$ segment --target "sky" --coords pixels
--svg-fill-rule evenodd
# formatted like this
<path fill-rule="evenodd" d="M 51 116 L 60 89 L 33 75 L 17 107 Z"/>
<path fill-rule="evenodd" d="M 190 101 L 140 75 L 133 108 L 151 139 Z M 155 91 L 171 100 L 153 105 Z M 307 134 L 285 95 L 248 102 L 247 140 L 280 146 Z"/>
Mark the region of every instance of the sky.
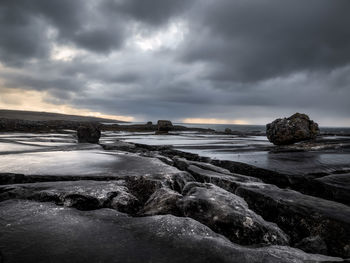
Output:
<path fill-rule="evenodd" d="M 350 126 L 350 0 L 111 0 L 0 0 L 0 109 L 12 109 L 48 111 L 71 114 L 92 115 L 130 121 L 155 121 L 159 119 L 169 119 L 175 122 L 204 123 L 264 124 L 280 117 L 286 117 L 296 112 L 305 113 L 322 126 Z"/>

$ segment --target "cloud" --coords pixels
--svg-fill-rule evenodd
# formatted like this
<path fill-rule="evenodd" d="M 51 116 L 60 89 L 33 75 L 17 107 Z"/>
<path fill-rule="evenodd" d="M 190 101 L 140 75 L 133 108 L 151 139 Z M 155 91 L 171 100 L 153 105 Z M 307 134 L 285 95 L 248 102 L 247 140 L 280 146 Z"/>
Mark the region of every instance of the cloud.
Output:
<path fill-rule="evenodd" d="M 223 0 L 216 1 L 204 1 L 204 5 L 198 5 L 197 13 L 193 13 L 191 31 L 197 33 L 189 35 L 180 56 L 183 61 L 189 62 L 202 61 L 209 64 L 208 78 L 220 81 L 252 82 L 294 73 L 300 71 L 328 70 L 343 66 L 349 63 L 350 55 L 350 28 L 344 25 L 350 24 L 350 17 L 347 11 L 350 7 L 350 2 L 345 0 L 336 1 L 320 0 L 311 0 L 306 3 L 302 0 L 290 1 L 266 0 L 237 0 L 233 1 Z"/>
<path fill-rule="evenodd" d="M 350 111 L 347 100 L 350 95 L 350 18 L 347 12 L 350 2 L 346 0 L 281 1 L 277 0 L 219 0 L 215 1 L 203 0 L 150 0 L 146 1 L 126 0 L 27 0 L 17 1 L 3 0 L 0 5 L 0 39 L 0 88 L 28 92 L 39 92 L 43 101 L 51 105 L 67 105 L 72 109 L 85 109 L 111 115 L 133 116 L 137 120 L 171 119 L 177 121 L 192 119 L 247 122 L 263 124 L 275 118 L 289 115 L 297 111 L 305 112 L 324 125 L 350 125 L 349 115 Z"/>

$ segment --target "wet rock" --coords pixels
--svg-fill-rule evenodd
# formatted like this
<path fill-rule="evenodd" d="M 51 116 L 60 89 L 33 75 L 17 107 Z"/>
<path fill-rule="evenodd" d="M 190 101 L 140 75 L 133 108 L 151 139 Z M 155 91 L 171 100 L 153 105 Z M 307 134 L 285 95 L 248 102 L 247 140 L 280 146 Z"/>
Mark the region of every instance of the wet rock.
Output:
<path fill-rule="evenodd" d="M 250 208 L 259 214 L 266 220 L 274 222 L 290 236 L 292 245 L 300 242 L 305 238 L 313 236 L 319 236 L 327 246 L 329 255 L 340 256 L 346 258 L 350 257 L 350 243 L 349 239 L 350 233 L 350 207 L 342 204 L 302 194 L 298 192 L 286 189 L 281 189 L 272 185 L 255 183 L 251 184 L 248 183 L 237 188 L 236 194 L 244 198 Z"/>
<path fill-rule="evenodd" d="M 327 198 L 339 202 L 346 204 L 350 206 L 350 174 L 348 173 L 346 174 L 336 174 L 330 175 L 315 179 L 315 181 L 319 183 L 318 185 L 317 183 L 318 188 L 322 189 L 323 190 L 322 194 Z"/>
<path fill-rule="evenodd" d="M 225 128 L 225 131 L 224 132 L 228 134 L 231 134 L 232 132 L 233 131 L 229 128 Z"/>
<path fill-rule="evenodd" d="M 87 126 L 79 126 L 77 130 L 77 134 L 78 140 L 80 143 L 98 143 L 101 136 L 101 132 L 97 126 L 89 125 L 85 125 Z"/>
<path fill-rule="evenodd" d="M 306 252 L 321 254 L 327 254 L 328 252 L 327 250 L 327 246 L 323 239 L 319 236 L 313 236 L 305 238 L 295 245 L 295 247 L 299 248 Z"/>
<path fill-rule="evenodd" d="M 141 207 L 141 205 L 138 199 L 133 195 L 126 191 L 119 191 L 116 193 L 112 193 L 112 195 L 110 198 L 111 200 L 107 206 L 124 213 L 131 214 L 136 214 L 139 210 Z"/>
<path fill-rule="evenodd" d="M 36 262 L 40 263 L 49 261 L 53 263 L 70 262 L 126 262 L 130 263 L 145 262 L 161 263 L 165 262 L 172 263 L 186 262 L 191 263 L 207 263 L 211 262 L 234 263 L 260 263 L 267 262 L 271 263 L 334 262 L 342 262 L 343 259 L 319 255 L 308 254 L 300 250 L 284 246 L 272 246 L 257 248 L 242 247 L 232 243 L 222 236 L 217 234 L 207 227 L 192 219 L 176 217 L 170 215 L 146 217 L 128 217 L 114 210 L 108 209 L 103 209 L 91 211 L 81 211 L 74 209 L 54 206 L 54 204 L 23 201 L 6 201 L 0 203 L 0 232 L 1 256 L 9 263 Z"/>
<path fill-rule="evenodd" d="M 80 144 L 80 146 L 89 146 L 98 147 L 98 149 L 88 150 L 50 151 L 1 155 L 0 172 L 9 172 L 28 175 L 36 175 L 48 178 L 50 176 L 57 176 L 69 178 L 79 177 L 82 178 L 95 178 L 100 177 L 102 181 L 105 178 L 114 178 L 116 179 L 127 176 L 137 176 L 150 174 L 155 175 L 161 175 L 177 173 L 180 171 L 172 166 L 166 165 L 158 159 L 145 157 L 135 154 L 115 151 L 111 152 L 100 149 L 99 145 L 93 144 Z"/>
<path fill-rule="evenodd" d="M 208 226 L 217 232 L 224 235 L 232 241 L 243 245 L 264 244 L 275 244 L 284 245 L 288 244 L 288 236 L 273 223 L 267 222 L 261 217 L 248 208 L 247 204 L 242 198 L 211 184 L 203 184 L 199 187 L 197 182 L 196 184 L 190 183 L 192 187 L 186 187 L 186 194 L 183 198 L 179 200 L 179 206 L 183 211 L 184 215 L 192 218 Z"/>
<path fill-rule="evenodd" d="M 116 176 L 114 175 L 76 175 L 72 176 L 56 175 L 30 175 L 18 174 L 4 173 L 0 173 L 0 185 L 5 185 L 31 183 L 46 182 L 69 181 L 92 180 L 99 181 L 103 181 L 116 180 Z"/>
<path fill-rule="evenodd" d="M 158 129 L 157 132 L 158 134 L 162 134 L 167 133 L 173 129 L 173 125 L 171 121 L 167 120 L 158 120 L 157 124 L 158 126 L 157 125 Z"/>
<path fill-rule="evenodd" d="M 211 171 L 218 173 L 229 175 L 232 175 L 233 173 L 226 169 L 221 167 L 219 167 L 209 163 L 201 162 L 190 161 L 189 164 L 194 165 L 200 168 Z"/>
<path fill-rule="evenodd" d="M 163 186 L 163 184 L 161 181 L 151 177 L 152 176 L 139 176 L 137 177 L 129 177 L 126 182 L 127 187 L 129 190 L 140 202 L 142 204 L 146 203 L 146 202 L 155 191 Z"/>
<path fill-rule="evenodd" d="M 175 156 L 173 160 L 174 162 L 174 166 L 181 170 L 187 170 L 188 166 L 189 168 L 190 162 L 184 158 L 176 157 Z"/>
<path fill-rule="evenodd" d="M 182 214 L 180 210 L 177 205 L 177 203 L 182 197 L 182 195 L 170 189 L 166 188 L 160 188 L 152 194 L 145 204 L 145 205 L 141 212 L 139 213 L 142 215 L 148 216 L 153 215 L 160 215 L 171 214 L 177 216 L 181 216 Z"/>
<path fill-rule="evenodd" d="M 137 148 L 136 148 L 135 144 L 133 144 L 121 141 L 115 141 L 114 143 L 110 143 L 106 144 L 105 143 L 101 143 L 101 146 L 106 150 L 117 150 L 131 152 L 137 152 Z"/>
<path fill-rule="evenodd" d="M 299 176 L 294 174 L 291 178 L 291 175 L 278 172 L 258 167 L 249 164 L 238 162 L 226 160 L 217 160 L 215 159 L 211 161 L 211 165 L 212 164 L 226 169 L 233 173 L 244 175 L 261 179 L 264 183 L 274 184 L 280 187 L 290 187 L 293 179 L 297 180 L 299 183 L 299 179 L 305 177 L 302 175 Z"/>
<path fill-rule="evenodd" d="M 305 114 L 296 113 L 288 118 L 278 119 L 266 125 L 266 133 L 269 141 L 277 145 L 282 145 L 295 143 L 301 141 L 313 139 L 319 134 L 318 124 L 309 119 L 309 117 Z"/>
<path fill-rule="evenodd" d="M 235 192 L 236 188 L 240 186 L 242 182 L 260 182 L 262 181 L 257 178 L 252 177 L 236 174 L 231 174 L 231 175 L 219 173 L 212 171 L 203 169 L 198 167 L 194 165 L 191 165 L 187 167 L 187 171 L 192 174 L 197 181 L 205 183 L 211 183 L 216 185 L 230 192 Z"/>
<path fill-rule="evenodd" d="M 0 186 L 0 200 L 15 199 L 29 199 L 44 202 L 54 202 L 57 204 L 64 205 L 70 207 L 74 207 L 81 210 L 91 210 L 101 208 L 106 206 L 110 207 L 110 199 L 119 194 L 127 195 L 130 194 L 128 189 L 124 185 L 126 181 L 120 180 L 118 181 L 103 182 L 95 181 L 77 181 L 55 182 L 35 183 L 10 185 Z"/>
<path fill-rule="evenodd" d="M 160 160 L 164 163 L 172 166 L 174 164 L 173 160 L 165 156 L 159 155 L 155 155 L 154 157 L 159 159 Z"/>
<path fill-rule="evenodd" d="M 92 196 L 85 195 L 79 194 L 69 194 L 64 196 L 64 200 L 63 202 L 64 206 L 71 207 L 73 207 L 80 210 L 92 210 L 100 208 L 100 204 L 98 199 Z"/>
<path fill-rule="evenodd" d="M 187 172 L 181 172 L 170 175 L 169 175 L 165 177 L 165 186 L 169 187 L 171 189 L 180 193 L 182 192 L 185 185 L 189 182 L 195 181 L 195 179 L 192 175 Z"/>

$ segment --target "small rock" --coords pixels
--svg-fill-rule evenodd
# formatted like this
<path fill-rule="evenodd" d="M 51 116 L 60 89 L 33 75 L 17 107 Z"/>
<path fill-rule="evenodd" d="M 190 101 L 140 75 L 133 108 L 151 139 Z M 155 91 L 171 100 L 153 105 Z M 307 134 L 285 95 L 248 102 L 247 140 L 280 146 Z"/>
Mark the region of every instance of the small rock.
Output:
<path fill-rule="evenodd" d="M 131 214 L 135 214 L 140 208 L 140 203 L 138 199 L 133 195 L 125 191 L 119 191 L 116 196 L 112 198 L 112 199 L 109 206 L 114 209 L 123 213 Z"/>
<path fill-rule="evenodd" d="M 166 134 L 171 130 L 173 129 L 173 125 L 171 121 L 167 120 L 158 120 L 157 126 L 158 124 L 158 129 L 156 133 L 157 134 Z"/>
<path fill-rule="evenodd" d="M 78 127 L 77 132 L 78 141 L 81 143 L 98 143 L 101 136 L 101 132 L 96 126 L 90 125 L 88 126 L 82 126 Z"/>
<path fill-rule="evenodd" d="M 233 131 L 229 128 L 225 128 L 225 131 L 224 132 L 228 134 L 231 134 L 232 132 Z"/>
<path fill-rule="evenodd" d="M 309 118 L 306 114 L 295 113 L 295 114 L 289 117 L 290 118 L 277 119 L 271 123 L 266 125 L 266 131 L 267 137 L 269 141 L 276 145 L 281 145 L 292 144 L 297 142 L 306 140 L 315 139 L 319 132 L 318 124 L 311 120 Z"/>

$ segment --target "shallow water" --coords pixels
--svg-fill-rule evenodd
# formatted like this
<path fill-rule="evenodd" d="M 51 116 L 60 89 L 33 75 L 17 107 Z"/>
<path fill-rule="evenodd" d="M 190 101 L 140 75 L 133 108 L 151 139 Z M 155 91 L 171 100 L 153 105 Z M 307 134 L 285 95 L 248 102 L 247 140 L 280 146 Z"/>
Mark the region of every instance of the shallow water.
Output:
<path fill-rule="evenodd" d="M 137 156 L 105 151 L 98 145 L 76 143 L 73 134 L 40 134 L 40 136 L 33 136 L 33 134 L 7 134 L 0 135 L 0 172 L 46 175 L 97 175 L 101 174 L 114 175 L 120 175 L 142 173 L 160 172 L 165 169 L 165 165 L 153 163 L 149 159 Z M 215 159 L 228 160 L 241 162 L 272 170 L 293 174 L 320 173 L 318 172 L 331 173 L 338 170 L 350 170 L 350 147 L 337 150 L 317 150 L 306 152 L 274 152 L 275 146 L 270 143 L 265 136 L 251 136 L 241 137 L 233 135 L 220 135 L 195 132 L 182 132 L 171 135 L 155 135 L 151 132 L 141 133 L 115 132 L 105 132 L 101 138 L 101 143 L 112 143 L 116 140 L 152 145 L 173 145 L 176 149 L 197 154 Z M 343 141 L 350 138 L 337 136 L 331 137 L 327 136 L 326 139 Z"/>
<path fill-rule="evenodd" d="M 332 150 L 318 150 L 306 152 L 296 152 L 294 151 L 278 153 L 272 152 L 276 147 L 268 141 L 265 136 L 249 136 L 243 137 L 228 135 L 219 135 L 195 133 L 191 133 L 185 133 L 174 135 L 154 135 L 138 133 L 128 133 L 110 135 L 113 137 L 129 142 L 139 143 L 151 145 L 173 145 L 176 149 L 197 154 L 215 159 L 236 161 L 245 163 L 267 169 L 292 174 L 296 174 L 319 173 L 319 172 L 330 173 L 341 170 L 350 170 L 350 149 Z M 349 137 L 333 136 L 328 136 L 323 139 L 342 140 L 349 140 Z"/>
<path fill-rule="evenodd" d="M 157 159 L 151 159 L 123 152 L 104 151 L 101 146 L 94 144 L 86 144 L 76 143 L 73 134 L 40 134 L 40 136 L 31 136 L 34 134 L 21 133 L 23 134 L 13 134 L 8 133 L 0 135 L 0 173 L 15 173 L 31 175 L 77 176 L 88 176 L 92 175 L 111 176 L 142 175 L 153 173 L 171 173 L 176 172 L 175 168 L 167 166 Z"/>

